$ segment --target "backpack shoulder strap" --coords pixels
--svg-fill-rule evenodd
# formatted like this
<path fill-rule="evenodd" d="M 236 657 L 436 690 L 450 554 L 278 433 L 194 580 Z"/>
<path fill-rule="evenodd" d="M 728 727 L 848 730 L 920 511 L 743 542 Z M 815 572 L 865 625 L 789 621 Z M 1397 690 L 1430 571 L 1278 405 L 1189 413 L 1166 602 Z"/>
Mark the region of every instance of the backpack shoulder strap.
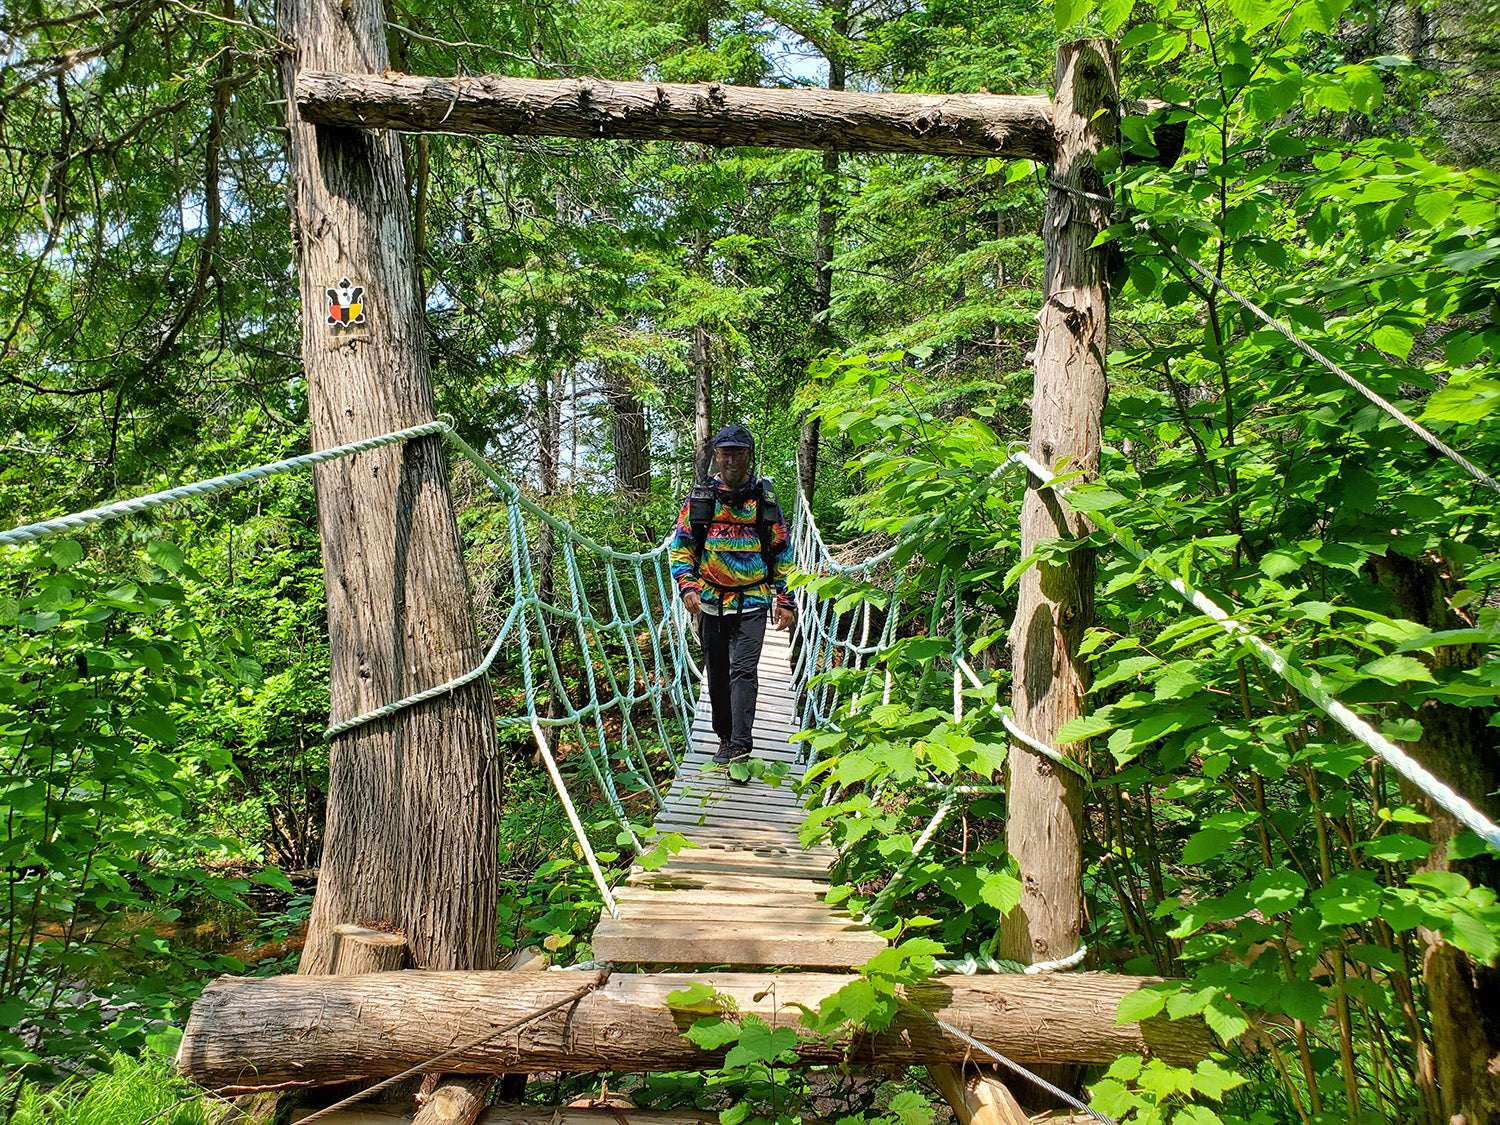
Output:
<path fill-rule="evenodd" d="M 768 477 L 757 480 L 755 491 L 756 506 L 756 526 L 760 541 L 760 550 L 766 574 L 767 584 L 771 583 L 775 574 L 775 557 L 774 540 L 776 528 L 782 517 L 781 509 L 775 493 L 774 484 Z"/>
<path fill-rule="evenodd" d="M 716 490 L 711 481 L 703 484 L 694 484 L 689 494 L 689 528 L 692 537 L 694 560 L 694 573 L 701 566 L 702 556 L 711 525 L 717 506 Z"/>

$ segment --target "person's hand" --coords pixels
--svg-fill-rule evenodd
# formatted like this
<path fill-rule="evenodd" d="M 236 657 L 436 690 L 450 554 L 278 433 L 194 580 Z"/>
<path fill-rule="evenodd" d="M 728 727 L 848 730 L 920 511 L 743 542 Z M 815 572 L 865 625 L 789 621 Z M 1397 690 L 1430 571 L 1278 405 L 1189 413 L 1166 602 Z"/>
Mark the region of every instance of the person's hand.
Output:
<path fill-rule="evenodd" d="M 686 609 L 696 617 L 701 613 L 702 606 L 701 599 L 699 592 L 695 590 L 691 590 L 683 595 L 682 600 Z"/>
<path fill-rule="evenodd" d="M 773 606 L 772 623 L 774 629 L 790 632 L 796 621 L 796 611 L 784 608 L 779 602 Z"/>

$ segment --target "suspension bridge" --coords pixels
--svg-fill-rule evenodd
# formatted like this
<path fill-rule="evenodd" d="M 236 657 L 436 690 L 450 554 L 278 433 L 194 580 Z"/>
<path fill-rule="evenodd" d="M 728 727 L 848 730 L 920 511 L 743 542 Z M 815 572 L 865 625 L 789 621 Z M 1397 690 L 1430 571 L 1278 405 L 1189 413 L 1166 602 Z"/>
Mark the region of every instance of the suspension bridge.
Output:
<path fill-rule="evenodd" d="M 223 978 L 206 988 L 187 1029 L 178 1064 L 209 1087 L 244 1091 L 398 1076 L 407 1069 L 479 1074 L 538 1069 L 668 1069 L 711 1064 L 711 1053 L 685 1045 L 670 993 L 694 978 L 669 971 L 718 965 L 708 979 L 738 1010 L 785 1022 L 787 1003 L 815 1007 L 852 978 L 825 972 L 858 969 L 887 946 L 867 922 L 895 892 L 962 793 L 998 788 L 993 778 L 962 776 L 922 783 L 939 795 L 933 816 L 878 896 L 857 916 L 825 901 L 836 849 L 802 841 L 805 810 L 798 783 L 817 758 L 804 732 L 829 729 L 848 699 L 889 697 L 891 675 L 879 660 L 905 619 L 899 572 L 881 608 L 870 597 L 850 605 L 802 586 L 795 635 L 771 634 L 762 653 L 754 767 L 712 765 L 713 737 L 689 617 L 670 578 L 670 537 L 648 551 L 619 551 L 594 542 L 534 503 L 442 422 L 432 423 L 0 533 L 0 547 L 28 543 L 402 442 L 441 434 L 491 485 L 504 514 L 513 599 L 482 661 L 467 673 L 328 727 L 330 738 L 436 699 L 492 672 L 501 654 L 524 685 L 525 711 L 497 721 L 533 735 L 604 905 L 591 941 L 595 960 L 561 972 L 507 973 L 502 1001 L 485 974 L 404 972 L 358 977 Z M 959 1065 L 976 1051 L 1034 1078 L 1025 1064 L 1106 1062 L 1129 1050 L 1190 1062 L 1212 1046 L 1205 1028 L 1190 1021 L 1114 1025 L 1118 1000 L 1150 979 L 1072 972 L 1081 953 L 1018 973 L 985 959 L 939 964 L 949 974 L 883 1037 L 797 1046 L 805 1062 L 820 1055 Z M 1495 847 L 1500 829 L 1181 576 L 1163 571 L 1161 581 Z M 927 635 L 943 639 L 934 670 L 951 678 L 954 719 L 989 685 L 967 660 L 960 576 L 951 575 L 924 607 Z M 791 528 L 799 570 L 869 584 L 897 547 L 850 566 L 836 560 L 799 495 Z M 600 862 L 572 789 L 585 779 L 634 848 L 636 862 L 618 883 Z M 1088 781 L 1082 766 L 1032 737 L 995 706 L 1013 740 Z M 544 523 L 555 535 L 555 581 L 541 584 L 530 535 Z M 1068 487 L 1022 451 L 1009 462 L 1064 497 Z M 1093 513 L 1098 525 L 1149 568 L 1152 558 L 1104 513 Z M 755 973 L 770 968 L 803 970 L 792 977 Z M 610 968 L 629 965 L 639 972 L 610 979 Z"/>

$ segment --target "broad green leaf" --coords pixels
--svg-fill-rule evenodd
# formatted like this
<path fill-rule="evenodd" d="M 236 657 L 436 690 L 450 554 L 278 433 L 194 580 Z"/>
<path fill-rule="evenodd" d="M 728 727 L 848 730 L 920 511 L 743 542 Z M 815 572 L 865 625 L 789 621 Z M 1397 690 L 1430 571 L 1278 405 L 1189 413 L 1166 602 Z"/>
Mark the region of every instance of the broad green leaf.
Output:
<path fill-rule="evenodd" d="M 148 544 L 145 553 L 147 558 L 157 566 L 171 574 L 180 574 L 187 557 L 178 545 L 166 540 L 156 540 Z"/>
<path fill-rule="evenodd" d="M 902 1125 L 931 1125 L 935 1113 L 931 1104 L 921 1093 L 914 1090 L 903 1090 L 894 1096 L 888 1105 L 889 1112 L 894 1113 Z"/>
<path fill-rule="evenodd" d="M 76 540 L 63 538 L 54 540 L 48 548 L 48 556 L 53 566 L 61 570 L 70 569 L 85 557 L 83 547 Z"/>
<path fill-rule="evenodd" d="M 1117 1009 L 1115 1021 L 1116 1026 L 1148 1019 L 1161 1013 L 1170 994 L 1178 990 L 1176 985 L 1168 987 L 1156 986 L 1149 986 L 1125 994 L 1121 999 Z"/>
<path fill-rule="evenodd" d="M 268 867 L 252 877 L 253 881 L 264 884 L 289 895 L 295 893 L 295 888 L 286 875 L 279 869 L 275 867 Z"/>
<path fill-rule="evenodd" d="M 694 981 L 683 987 L 668 993 L 664 998 L 664 1002 L 669 1009 L 676 1011 L 700 1012 L 707 1014 L 717 1014 L 721 1009 L 721 996 L 710 984 Z"/>
<path fill-rule="evenodd" d="M 1252 35 L 1281 17 L 1293 5 L 1289 0 L 1230 0 L 1228 7 L 1230 12 L 1243 26 L 1245 35 Z"/>
<path fill-rule="evenodd" d="M 1245 885 L 1245 891 L 1252 905 L 1267 915 L 1274 915 L 1293 908 L 1300 903 L 1308 887 L 1304 878 L 1293 870 L 1281 869 L 1262 872 Z"/>
<path fill-rule="evenodd" d="M 1297 979 L 1284 981 L 1276 996 L 1276 1002 L 1283 1012 L 1295 1019 L 1299 1019 L 1306 1023 L 1316 1024 L 1323 1015 L 1327 1002 L 1320 988 L 1308 981 Z"/>
<path fill-rule="evenodd" d="M 720 1049 L 737 1040 L 741 1034 L 739 1026 L 730 1021 L 717 1016 L 708 1016 L 694 1021 L 690 1027 L 681 1034 L 702 1049 L 711 1051 Z"/>
<path fill-rule="evenodd" d="M 1399 684 L 1412 681 L 1431 683 L 1435 682 L 1431 672 L 1425 664 L 1413 657 L 1401 655 L 1388 655 L 1364 665 L 1361 669 L 1362 674 L 1368 675 L 1388 684 Z"/>
<path fill-rule="evenodd" d="M 1475 958 L 1480 964 L 1491 965 L 1500 955 L 1500 918 L 1493 918 L 1488 922 L 1464 913 L 1456 913 L 1453 919 L 1452 943 Z"/>
<path fill-rule="evenodd" d="M 1054 0 L 1054 18 L 1055 26 L 1058 31 L 1065 31 L 1083 19 L 1093 9 L 1093 0 Z"/>
<path fill-rule="evenodd" d="M 1370 341 L 1375 347 L 1404 361 L 1413 347 L 1414 337 L 1410 331 L 1401 327 L 1387 324 L 1379 326 L 1371 333 Z"/>
<path fill-rule="evenodd" d="M 1056 741 L 1059 746 L 1099 735 L 1109 731 L 1118 724 L 1097 713 L 1079 717 L 1064 723 L 1057 732 Z"/>
<path fill-rule="evenodd" d="M 1194 834 L 1183 849 L 1182 856 L 1183 862 L 1190 864 L 1200 864 L 1223 854 L 1235 838 L 1230 832 L 1218 828 L 1206 828 Z"/>
<path fill-rule="evenodd" d="M 1367 857 L 1397 863 L 1411 861 L 1425 858 L 1431 850 L 1432 845 L 1427 842 L 1403 833 L 1393 833 L 1380 836 L 1363 844 L 1361 849 Z"/>

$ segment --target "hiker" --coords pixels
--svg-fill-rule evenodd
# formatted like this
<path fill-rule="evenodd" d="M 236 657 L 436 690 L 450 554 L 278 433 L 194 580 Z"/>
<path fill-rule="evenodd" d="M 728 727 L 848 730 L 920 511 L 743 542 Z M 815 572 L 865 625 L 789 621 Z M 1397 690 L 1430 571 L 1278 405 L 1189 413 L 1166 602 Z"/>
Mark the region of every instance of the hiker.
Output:
<path fill-rule="evenodd" d="M 790 631 L 796 619 L 795 604 L 784 582 L 792 564 L 793 548 L 771 481 L 752 477 L 754 440 L 743 425 L 727 425 L 708 444 L 718 471 L 707 484 L 695 485 L 680 510 L 671 550 L 671 569 L 686 608 L 695 615 L 706 663 L 713 729 L 720 742 L 712 761 L 720 765 L 750 759 L 758 691 L 757 667 L 768 619 L 774 628 Z"/>

